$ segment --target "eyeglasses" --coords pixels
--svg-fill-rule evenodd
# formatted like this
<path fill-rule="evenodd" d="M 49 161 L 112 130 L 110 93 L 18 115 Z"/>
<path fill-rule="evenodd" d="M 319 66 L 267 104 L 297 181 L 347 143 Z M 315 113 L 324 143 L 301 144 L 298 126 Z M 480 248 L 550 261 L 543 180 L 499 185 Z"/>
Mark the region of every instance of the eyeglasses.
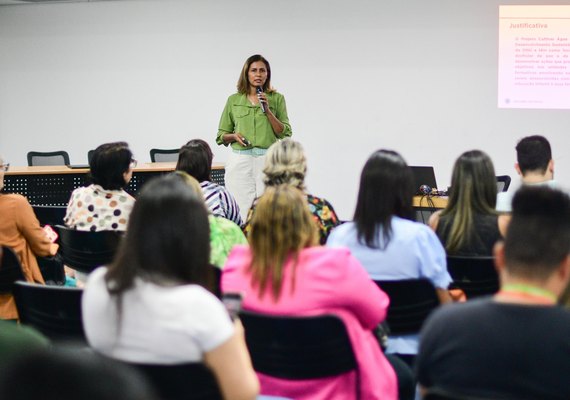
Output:
<path fill-rule="evenodd" d="M 7 172 L 9 170 L 10 164 L 8 163 L 4 164 L 1 164 L 0 166 L 0 170 L 5 171 L 3 172 Z"/>
<path fill-rule="evenodd" d="M 132 159 L 129 165 L 130 168 L 133 169 L 137 166 L 138 163 L 136 159 Z"/>

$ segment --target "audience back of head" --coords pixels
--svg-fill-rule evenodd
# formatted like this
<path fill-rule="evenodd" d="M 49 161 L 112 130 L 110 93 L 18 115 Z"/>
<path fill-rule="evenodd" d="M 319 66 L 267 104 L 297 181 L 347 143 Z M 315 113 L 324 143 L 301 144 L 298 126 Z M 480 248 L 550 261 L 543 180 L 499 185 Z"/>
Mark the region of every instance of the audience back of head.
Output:
<path fill-rule="evenodd" d="M 360 184 L 354 218 L 357 228 L 360 241 L 373 248 L 385 248 L 390 241 L 391 231 L 391 217 L 395 216 L 412 220 L 413 214 L 412 202 L 414 191 L 413 175 L 405 160 L 397 152 L 389 150 L 378 150 L 369 157 L 361 173 Z M 379 244 L 377 232 L 381 229 L 383 234 L 383 242 Z"/>
<path fill-rule="evenodd" d="M 120 248 L 115 261 L 109 268 L 106 279 L 111 293 L 119 294 L 132 287 L 135 277 L 141 277 L 159 284 L 165 281 L 178 284 L 195 283 L 207 286 L 207 268 L 210 248 L 208 214 L 202 198 L 180 177 L 175 175 L 170 175 L 153 180 L 144 186 L 133 209 L 129 222 L 127 234 Z"/>
<path fill-rule="evenodd" d="M 185 145 L 181 147 L 177 164 L 176 169 L 187 173 L 192 176 L 200 182 L 211 180 L 211 168 L 213 157 L 212 151 L 208 143 L 201 139 L 192 139 Z"/>
<path fill-rule="evenodd" d="M 118 190 L 123 188 L 126 184 L 124 174 L 128 172 L 130 166 L 133 159 L 133 155 L 126 142 L 114 142 L 100 145 L 94 151 L 90 161 L 90 173 L 92 182 L 108 190 Z"/>
<path fill-rule="evenodd" d="M 519 141 L 516 147 L 518 166 L 522 175 L 524 176 L 529 172 L 533 172 L 541 174 L 545 174 L 547 170 L 548 166 L 552 159 L 552 153 L 550 143 L 545 137 L 538 135 L 534 135 L 523 138 Z"/>
<path fill-rule="evenodd" d="M 274 186 L 282 184 L 286 184 L 291 185 L 301 190 L 305 190 L 304 181 L 307 169 L 306 159 L 302 145 L 298 142 L 290 139 L 284 139 L 273 144 L 269 148 L 266 154 L 266 158 L 264 170 L 265 177 L 264 182 L 266 186 Z"/>
<path fill-rule="evenodd" d="M 0 398 L 7 400 L 73 400 L 78 399 L 101 400 L 152 400 L 157 399 L 152 388 L 148 384 L 138 373 L 124 366 L 107 359 L 88 353 L 45 351 L 36 351 L 21 356 L 2 368 L 0 375 Z"/>
<path fill-rule="evenodd" d="M 532 187 L 523 186 L 515 195 L 513 202 L 513 212 L 504 245 L 505 257 L 505 262 L 510 273 L 533 280 L 543 280 L 552 274 L 569 255 L 570 251 L 570 199 L 566 193 L 547 187 Z"/>

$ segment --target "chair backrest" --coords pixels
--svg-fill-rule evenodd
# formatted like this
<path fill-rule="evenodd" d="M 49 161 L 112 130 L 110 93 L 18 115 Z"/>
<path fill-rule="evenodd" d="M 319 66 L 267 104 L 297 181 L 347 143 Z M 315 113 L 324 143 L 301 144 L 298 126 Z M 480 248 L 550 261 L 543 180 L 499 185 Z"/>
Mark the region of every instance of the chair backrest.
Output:
<path fill-rule="evenodd" d="M 31 151 L 27 153 L 28 166 L 40 166 L 63 165 L 70 165 L 70 161 L 68 153 L 65 151 L 43 152 Z"/>
<path fill-rule="evenodd" d="M 478 257 L 456 256 L 447 256 L 447 268 L 453 280 L 452 287 L 460 289 L 464 291 L 468 299 L 476 297 L 494 294 L 499 290 L 499 279 L 498 274 L 495 268 L 493 257 Z"/>
<path fill-rule="evenodd" d="M 510 185 L 511 181 L 511 177 L 507 175 L 503 175 L 499 176 L 496 176 L 497 186 L 497 192 L 506 192 L 508 189 Z"/>
<path fill-rule="evenodd" d="M 178 158 L 179 149 L 160 149 L 154 148 L 150 150 L 150 154 L 151 162 L 177 162 Z"/>
<path fill-rule="evenodd" d="M 37 218 L 42 226 L 47 225 L 55 226 L 56 225 L 61 225 L 64 223 L 63 220 L 65 216 L 67 207 L 65 206 L 53 206 L 33 205 L 32 207 Z"/>
<path fill-rule="evenodd" d="M 428 280 L 423 278 L 421 279 L 416 279 L 389 281 L 374 281 L 390 298 L 390 303 L 387 314 L 387 322 L 390 329 L 390 334 L 410 334 L 419 332 L 424 321 L 433 310 L 439 306 L 440 302 L 433 284 Z"/>
<path fill-rule="evenodd" d="M 91 165 L 91 161 L 95 151 L 95 149 L 92 149 L 88 151 L 87 156 L 87 160 L 89 165 Z"/>
<path fill-rule="evenodd" d="M 91 272 L 96 268 L 100 266 L 109 264 L 113 259 L 123 236 L 121 232 L 111 231 L 101 231 L 97 232 L 83 231 L 79 231 L 62 226 L 55 226 L 59 235 L 60 253 L 63 258 L 64 264 L 74 269 L 87 274 Z"/>
<path fill-rule="evenodd" d="M 190 363 L 171 365 L 143 364 L 139 363 L 125 363 L 123 363 L 139 371 L 151 384 L 157 390 L 160 400 L 176 400 L 180 399 L 195 400 L 221 400 L 222 396 L 217 382 L 212 372 L 203 363 Z"/>
<path fill-rule="evenodd" d="M 437 388 L 429 388 L 423 398 L 423 400 L 497 400 L 488 397 L 484 397 L 464 395 L 459 394 L 448 390 Z"/>
<path fill-rule="evenodd" d="M 306 316 L 301 317 L 285 316 L 276 316 L 243 311 L 239 315 L 244 327 L 246 343 L 250 353 L 255 371 L 275 377 L 293 380 L 311 379 L 334 376 L 355 370 L 358 374 L 357 365 L 350 340 L 343 321 L 339 317 L 332 315 Z"/>
<path fill-rule="evenodd" d="M 81 306 L 82 289 L 58 286 L 49 286 L 19 281 L 14 284 L 13 292 L 19 316 L 20 322 L 36 329 L 55 342 L 63 343 L 86 344 L 85 334 L 83 328 Z"/>
<path fill-rule="evenodd" d="M 0 294 L 8 294 L 12 293 L 14 283 L 18 280 L 25 280 L 25 279 L 20 262 L 17 256 L 13 250 L 6 246 L 0 246 Z"/>

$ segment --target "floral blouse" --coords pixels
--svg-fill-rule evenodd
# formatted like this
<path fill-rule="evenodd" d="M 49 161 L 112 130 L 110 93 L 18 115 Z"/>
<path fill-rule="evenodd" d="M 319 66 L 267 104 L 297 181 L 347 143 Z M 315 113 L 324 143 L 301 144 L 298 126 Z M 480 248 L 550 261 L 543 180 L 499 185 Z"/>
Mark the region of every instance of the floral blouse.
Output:
<path fill-rule="evenodd" d="M 125 231 L 127 227 L 128 220 L 135 201 L 133 197 L 123 190 L 107 190 L 98 185 L 93 184 L 86 187 L 81 187 L 74 190 L 71 196 L 64 219 L 65 225 L 71 228 L 83 231 L 102 231 L 106 230 Z"/>
<path fill-rule="evenodd" d="M 340 224 L 338 217 L 332 205 L 325 199 L 308 194 L 307 195 L 307 200 L 310 212 L 312 213 L 314 221 L 317 225 L 319 234 L 319 241 L 321 245 L 325 244 L 328 236 L 333 228 Z M 243 228 L 245 234 L 248 236 L 251 229 L 250 223 L 258 201 L 258 199 L 255 199 L 248 213 L 246 222 Z"/>

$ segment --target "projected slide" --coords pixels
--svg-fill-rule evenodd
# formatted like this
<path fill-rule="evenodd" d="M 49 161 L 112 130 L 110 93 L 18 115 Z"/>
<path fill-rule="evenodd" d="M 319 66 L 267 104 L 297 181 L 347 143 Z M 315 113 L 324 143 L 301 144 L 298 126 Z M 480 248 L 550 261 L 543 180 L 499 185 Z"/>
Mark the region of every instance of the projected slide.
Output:
<path fill-rule="evenodd" d="M 499 24 L 498 107 L 503 108 L 566 109 L 570 109 L 570 4 L 561 6 L 499 6 Z"/>

